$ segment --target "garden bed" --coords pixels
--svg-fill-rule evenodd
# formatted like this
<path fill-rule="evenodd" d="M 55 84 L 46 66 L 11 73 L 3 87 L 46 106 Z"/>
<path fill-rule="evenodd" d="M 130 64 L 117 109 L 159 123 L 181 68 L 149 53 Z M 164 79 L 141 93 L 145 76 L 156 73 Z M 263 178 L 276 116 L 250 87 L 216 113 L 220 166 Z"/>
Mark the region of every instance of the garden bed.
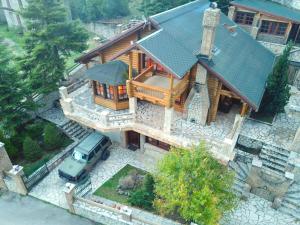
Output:
<path fill-rule="evenodd" d="M 35 171 L 50 160 L 63 149 L 72 143 L 73 141 L 63 133 L 60 129 L 50 122 L 39 119 L 35 119 L 24 124 L 18 128 L 16 134 L 9 138 L 5 138 L 0 133 L 0 141 L 4 142 L 8 153 L 13 163 L 24 167 L 24 172 L 26 176 L 29 176 Z M 25 139 L 30 138 L 30 143 L 26 154 L 24 147 Z M 46 143 L 45 138 L 45 133 L 46 127 L 51 128 L 48 132 L 48 143 Z M 31 150 L 39 151 L 34 156 L 30 155 Z M 49 132 L 51 134 L 49 137 Z"/>
<path fill-rule="evenodd" d="M 273 123 L 275 116 L 274 114 L 269 114 L 257 112 L 251 112 L 250 117 L 249 115 L 250 119 L 256 120 L 270 125 Z"/>
<path fill-rule="evenodd" d="M 138 174 L 142 175 L 146 175 L 147 173 L 146 171 L 136 168 L 130 165 L 127 165 L 124 167 L 117 173 L 94 192 L 94 195 L 105 198 L 110 200 L 129 205 L 129 196 L 125 195 L 122 195 L 117 192 L 119 181 L 122 177 L 125 177 L 129 175 L 132 170 L 136 170 Z M 136 188 L 128 191 L 130 193 L 134 191 L 137 187 Z"/>

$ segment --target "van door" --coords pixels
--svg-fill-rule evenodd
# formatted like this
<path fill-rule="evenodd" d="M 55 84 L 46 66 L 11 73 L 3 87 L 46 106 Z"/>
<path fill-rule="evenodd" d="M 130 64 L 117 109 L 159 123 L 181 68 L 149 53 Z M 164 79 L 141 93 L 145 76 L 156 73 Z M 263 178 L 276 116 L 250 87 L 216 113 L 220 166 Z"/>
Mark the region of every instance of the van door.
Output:
<path fill-rule="evenodd" d="M 94 150 L 92 151 L 91 152 L 88 156 L 87 166 L 87 170 L 90 171 L 95 163 L 97 159 L 96 155 L 95 157 L 95 152 Z"/>

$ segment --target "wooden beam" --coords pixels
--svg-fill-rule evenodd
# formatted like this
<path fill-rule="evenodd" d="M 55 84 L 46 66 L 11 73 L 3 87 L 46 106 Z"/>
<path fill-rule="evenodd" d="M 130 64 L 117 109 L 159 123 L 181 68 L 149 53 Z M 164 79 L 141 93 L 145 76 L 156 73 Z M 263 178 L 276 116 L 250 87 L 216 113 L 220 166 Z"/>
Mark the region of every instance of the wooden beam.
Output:
<path fill-rule="evenodd" d="M 288 25 L 285 35 L 285 42 L 288 40 L 290 32 L 292 28 L 292 23 L 291 20 L 288 24 Z"/>
<path fill-rule="evenodd" d="M 174 78 L 172 74 L 169 74 L 170 79 L 169 80 L 169 94 L 168 92 L 169 98 L 167 106 L 169 108 L 171 108 L 173 104 L 173 96 L 172 92 L 173 94 L 174 79 Z"/>
<path fill-rule="evenodd" d="M 104 59 L 104 55 L 100 52 L 99 53 L 99 62 L 100 64 L 104 64 L 105 63 Z"/>
<path fill-rule="evenodd" d="M 88 68 L 89 70 L 89 63 L 87 63 L 85 65 L 87 70 Z"/>
<path fill-rule="evenodd" d="M 247 103 L 243 103 L 240 114 L 241 114 L 241 115 L 243 118 L 246 114 L 248 110 L 248 104 Z"/>
<path fill-rule="evenodd" d="M 231 98 L 235 98 L 240 100 L 241 98 L 239 96 L 232 92 L 227 90 L 222 90 L 221 89 L 220 94 Z"/>
<path fill-rule="evenodd" d="M 219 101 L 221 93 L 222 85 L 223 84 L 219 81 L 218 87 L 216 93 L 214 104 L 212 110 L 212 115 L 211 122 L 215 121 L 216 119 L 216 117 L 218 109 Z"/>
<path fill-rule="evenodd" d="M 129 80 L 132 80 L 133 76 L 132 75 L 133 65 L 133 61 L 132 63 L 133 59 L 132 52 L 130 52 L 129 55 L 129 71 L 128 76 L 129 74 Z"/>

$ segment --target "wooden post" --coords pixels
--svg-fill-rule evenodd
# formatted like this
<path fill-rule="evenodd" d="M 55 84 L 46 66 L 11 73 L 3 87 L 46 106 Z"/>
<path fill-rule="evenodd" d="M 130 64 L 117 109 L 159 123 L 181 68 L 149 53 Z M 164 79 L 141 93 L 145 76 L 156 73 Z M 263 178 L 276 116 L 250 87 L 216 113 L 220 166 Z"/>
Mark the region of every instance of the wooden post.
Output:
<path fill-rule="evenodd" d="M 241 110 L 241 113 L 240 113 L 243 118 L 246 114 L 248 110 L 248 104 L 247 103 L 243 103 Z"/>
<path fill-rule="evenodd" d="M 104 64 L 104 58 L 102 53 L 99 53 L 99 62 L 100 64 Z"/>
<path fill-rule="evenodd" d="M 292 27 L 292 23 L 291 20 L 288 24 L 288 25 L 285 36 L 285 41 L 286 43 L 289 37 L 290 32 Z"/>
<path fill-rule="evenodd" d="M 85 65 L 87 70 L 88 68 L 89 70 L 89 63 L 87 63 Z"/>
<path fill-rule="evenodd" d="M 219 81 L 218 87 L 216 92 L 215 99 L 212 111 L 212 117 L 210 122 L 214 122 L 216 119 L 216 117 L 218 109 L 219 102 L 221 89 L 222 89 L 222 83 Z"/>
<path fill-rule="evenodd" d="M 133 77 L 132 76 L 133 65 L 132 60 L 133 56 L 132 58 L 132 52 L 130 52 L 129 55 L 129 71 L 128 76 L 129 74 L 129 80 L 132 80 Z"/>
<path fill-rule="evenodd" d="M 300 24 L 299 24 L 296 35 L 294 40 L 295 44 L 297 40 L 299 35 L 300 29 Z"/>
<path fill-rule="evenodd" d="M 173 92 L 174 78 L 172 74 L 169 74 L 170 77 L 169 82 L 169 98 L 168 102 L 167 107 L 170 108 L 173 106 L 173 101 L 172 103 L 173 99 Z"/>

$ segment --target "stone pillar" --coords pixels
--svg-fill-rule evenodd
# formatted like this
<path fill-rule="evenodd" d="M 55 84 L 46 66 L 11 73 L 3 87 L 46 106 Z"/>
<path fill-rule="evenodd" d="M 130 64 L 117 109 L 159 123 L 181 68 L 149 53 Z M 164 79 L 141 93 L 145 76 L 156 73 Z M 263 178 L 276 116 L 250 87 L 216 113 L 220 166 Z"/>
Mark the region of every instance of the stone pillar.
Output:
<path fill-rule="evenodd" d="M 201 47 L 200 54 L 207 56 L 210 60 L 212 57 L 212 52 L 214 45 L 215 40 L 216 28 L 218 26 L 220 19 L 221 12 L 220 9 L 211 7 L 205 10 L 202 24 L 203 26 L 203 31 Z"/>
<path fill-rule="evenodd" d="M 127 138 L 126 131 L 121 131 L 120 133 L 121 147 L 126 148 L 127 148 Z"/>
<path fill-rule="evenodd" d="M 6 151 L 4 143 L 0 142 L 0 173 L 4 171 L 8 171 L 12 169 L 12 163 Z"/>
<path fill-rule="evenodd" d="M 129 100 L 129 111 L 130 113 L 134 113 L 135 115 L 137 108 L 137 98 L 135 97 L 130 97 Z"/>
<path fill-rule="evenodd" d="M 66 183 L 64 191 L 66 200 L 69 210 L 70 213 L 75 214 L 75 210 L 73 205 L 74 201 L 75 187 L 77 185 L 70 183 Z"/>
<path fill-rule="evenodd" d="M 236 7 L 234 6 L 230 6 L 229 9 L 228 14 L 228 18 L 233 21 L 234 21 L 235 13 L 235 11 Z"/>
<path fill-rule="evenodd" d="M 255 14 L 252 25 L 252 29 L 251 29 L 250 33 L 253 38 L 254 39 L 258 38 L 257 37 L 260 26 L 260 14 L 258 13 L 256 14 Z"/>
<path fill-rule="evenodd" d="M 67 87 L 62 86 L 62 87 L 59 88 L 59 92 L 62 99 L 66 99 L 70 97 L 69 96 L 68 92 Z"/>
<path fill-rule="evenodd" d="M 120 211 L 121 211 L 122 217 L 123 220 L 129 222 L 133 221 L 132 220 L 132 210 L 126 206 L 125 206 L 123 207 L 122 207 Z"/>
<path fill-rule="evenodd" d="M 68 99 L 61 100 L 61 105 L 63 110 L 65 114 L 70 114 L 74 112 L 72 103 L 72 99 L 70 98 L 66 98 Z"/>
<path fill-rule="evenodd" d="M 28 191 L 22 177 L 24 175 L 23 168 L 24 167 L 16 165 L 9 171 L 9 175 L 13 178 L 13 180 L 15 183 L 16 188 L 17 189 L 13 190 L 22 195 L 27 195 L 28 193 Z"/>
<path fill-rule="evenodd" d="M 171 133 L 171 129 L 174 115 L 174 108 L 169 108 L 165 107 L 164 123 L 164 127 L 163 128 L 164 132 L 168 133 L 169 134 Z"/>
<path fill-rule="evenodd" d="M 291 145 L 290 150 L 295 152 L 300 153 L 300 126 L 297 131 L 293 141 Z"/>
<path fill-rule="evenodd" d="M 195 81 L 200 84 L 206 84 L 207 82 L 207 71 L 202 65 L 198 64 L 197 64 L 196 75 L 196 79 Z"/>
<path fill-rule="evenodd" d="M 250 33 L 254 40 L 255 39 L 256 39 L 258 34 L 259 28 L 257 27 L 252 27 L 251 32 L 252 33 Z"/>
<path fill-rule="evenodd" d="M 140 148 L 144 153 L 145 148 L 144 150 L 144 145 L 146 141 L 146 136 L 141 134 L 140 135 Z"/>
<path fill-rule="evenodd" d="M 109 125 L 108 116 L 110 113 L 108 110 L 105 110 L 100 113 L 101 116 L 101 120 L 104 126 L 108 126 Z"/>

